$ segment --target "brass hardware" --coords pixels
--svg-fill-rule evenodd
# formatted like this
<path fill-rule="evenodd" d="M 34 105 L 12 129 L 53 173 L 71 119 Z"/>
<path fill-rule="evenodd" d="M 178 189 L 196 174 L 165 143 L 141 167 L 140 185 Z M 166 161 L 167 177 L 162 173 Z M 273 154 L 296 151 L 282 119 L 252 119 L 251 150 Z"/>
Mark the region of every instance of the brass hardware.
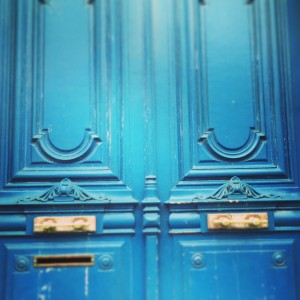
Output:
<path fill-rule="evenodd" d="M 266 213 L 225 213 L 221 214 L 208 214 L 207 218 L 208 222 L 208 229 L 213 229 L 211 230 L 218 229 L 261 229 L 268 228 L 268 214 Z"/>
<path fill-rule="evenodd" d="M 93 266 L 94 264 L 94 255 L 87 254 L 89 255 L 83 254 L 85 255 L 62 255 L 40 256 L 35 256 L 34 259 L 34 267 L 59 267 L 78 266 Z"/>
<path fill-rule="evenodd" d="M 52 232 L 56 231 L 56 226 L 57 220 L 56 222 L 55 218 L 46 218 L 44 219 L 43 219 L 40 225 L 42 231 L 47 232 Z"/>
<path fill-rule="evenodd" d="M 74 218 L 73 223 L 72 221 L 72 226 L 74 229 L 75 230 L 81 230 L 81 231 L 88 227 L 89 226 L 89 222 L 88 222 L 87 218 L 83 217 L 78 217 L 80 218 Z"/>
<path fill-rule="evenodd" d="M 94 216 L 46 216 L 44 217 L 36 217 L 34 220 L 34 232 L 78 232 L 96 232 L 96 217 Z"/>

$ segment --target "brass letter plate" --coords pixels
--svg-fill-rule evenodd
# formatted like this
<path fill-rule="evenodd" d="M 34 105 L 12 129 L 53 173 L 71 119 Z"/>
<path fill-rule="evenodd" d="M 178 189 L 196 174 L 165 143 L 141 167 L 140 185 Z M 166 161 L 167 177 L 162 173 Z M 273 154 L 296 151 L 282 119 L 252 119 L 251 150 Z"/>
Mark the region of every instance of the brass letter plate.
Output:
<path fill-rule="evenodd" d="M 229 229 L 264 229 L 268 228 L 268 213 L 221 213 L 219 214 L 208 214 L 207 217 L 208 225 L 208 229 L 212 230 Z"/>
<path fill-rule="evenodd" d="M 80 266 L 93 266 L 94 264 L 94 255 L 86 254 L 82 255 L 62 255 L 40 256 L 35 256 L 34 259 L 34 267 L 59 267 Z"/>
<path fill-rule="evenodd" d="M 34 220 L 34 233 L 49 232 L 96 232 L 96 216 L 44 216 L 42 217 L 36 217 Z"/>

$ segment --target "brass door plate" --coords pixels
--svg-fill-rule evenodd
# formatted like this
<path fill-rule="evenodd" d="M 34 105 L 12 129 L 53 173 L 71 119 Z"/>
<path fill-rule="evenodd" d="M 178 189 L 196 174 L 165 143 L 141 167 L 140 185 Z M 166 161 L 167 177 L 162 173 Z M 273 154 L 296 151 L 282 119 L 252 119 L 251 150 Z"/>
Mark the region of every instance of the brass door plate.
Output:
<path fill-rule="evenodd" d="M 207 215 L 208 229 L 212 230 L 229 229 L 264 229 L 268 228 L 269 223 L 268 222 L 268 213 L 259 213 L 253 212 L 255 213 L 232 213 L 210 214 Z"/>
<path fill-rule="evenodd" d="M 48 232 L 96 232 L 96 216 L 44 216 L 42 217 L 38 217 L 34 218 L 34 223 L 33 230 L 35 233 Z"/>

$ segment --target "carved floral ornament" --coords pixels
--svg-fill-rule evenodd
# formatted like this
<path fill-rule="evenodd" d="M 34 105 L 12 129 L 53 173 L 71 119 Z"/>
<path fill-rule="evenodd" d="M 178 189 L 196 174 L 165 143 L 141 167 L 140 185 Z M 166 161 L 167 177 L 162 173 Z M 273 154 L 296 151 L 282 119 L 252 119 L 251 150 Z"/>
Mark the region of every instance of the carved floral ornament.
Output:
<path fill-rule="evenodd" d="M 40 202 L 63 201 L 87 201 L 92 200 L 97 201 L 111 201 L 108 197 L 100 195 L 96 195 L 88 192 L 74 184 L 67 177 L 59 183 L 55 185 L 39 196 L 35 197 L 27 197 L 20 200 L 20 202 Z M 225 198 L 230 199 L 230 197 L 237 198 L 235 197 L 246 198 L 258 199 L 269 198 L 279 198 L 279 195 L 271 194 L 263 194 L 258 191 L 252 187 L 248 184 L 242 181 L 236 176 L 234 176 L 228 181 L 220 187 L 212 194 L 206 197 L 201 195 L 197 195 L 193 200 L 195 201 L 200 200 L 220 200 Z"/>
<path fill-rule="evenodd" d="M 206 197 L 201 196 L 203 195 L 198 195 L 193 199 L 194 201 L 201 200 L 220 200 L 224 198 L 228 198 L 232 197 L 236 198 L 238 196 L 242 198 L 251 198 L 255 199 L 270 198 L 276 198 L 280 197 L 280 196 L 272 194 L 267 195 L 259 192 L 248 184 L 242 181 L 236 176 L 234 176 L 228 181 L 220 187 L 212 194 Z"/>
<path fill-rule="evenodd" d="M 99 195 L 95 195 L 88 192 L 74 184 L 69 179 L 65 178 L 59 183 L 55 185 L 49 189 L 41 195 L 37 197 L 27 197 L 19 201 L 24 202 L 33 202 L 37 201 L 38 202 L 63 201 L 71 200 L 72 201 L 84 201 L 93 200 L 110 201 L 110 199 L 104 196 Z"/>

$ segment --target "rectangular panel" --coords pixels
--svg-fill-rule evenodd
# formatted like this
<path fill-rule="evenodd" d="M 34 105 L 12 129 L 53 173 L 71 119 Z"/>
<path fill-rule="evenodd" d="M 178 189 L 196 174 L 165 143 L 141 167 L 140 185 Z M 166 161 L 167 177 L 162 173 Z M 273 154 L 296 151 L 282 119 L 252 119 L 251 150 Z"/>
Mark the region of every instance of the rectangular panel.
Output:
<path fill-rule="evenodd" d="M 181 296 L 176 296 L 176 300 L 183 299 L 190 300 L 194 299 L 201 300 L 213 300 L 218 299 L 222 300 L 233 299 L 239 300 L 268 299 L 280 300 L 284 298 L 291 299 L 296 299 L 295 256 L 293 245 L 293 240 L 282 240 L 280 241 L 268 240 L 241 239 L 237 240 L 234 239 L 213 241 L 205 240 L 201 241 L 197 240 L 186 241 L 182 241 L 177 244 L 178 248 L 176 259 L 178 263 L 175 272 L 179 272 L 177 278 L 181 278 L 182 282 L 177 282 L 181 287 Z"/>
<path fill-rule="evenodd" d="M 43 5 L 39 23 L 37 24 L 39 32 L 38 38 L 43 41 L 43 45 L 41 45 L 38 54 L 41 60 L 41 64 L 39 70 L 43 75 L 40 88 L 43 92 L 43 119 L 41 121 L 45 129 L 49 130 L 49 137 L 56 148 L 67 151 L 76 148 L 82 141 L 84 133 L 84 129 L 90 127 L 90 119 L 93 123 L 93 117 L 89 115 L 92 109 L 95 104 L 91 98 L 90 91 L 95 88 L 92 79 L 92 66 L 94 54 L 92 50 L 94 46 L 93 35 L 93 27 L 95 26 L 91 18 L 94 13 L 94 7 L 91 5 L 84 5 L 82 1 L 70 1 L 51 0 L 47 5 Z M 92 130 L 99 131 L 93 126 Z M 38 113 L 37 118 L 41 118 Z"/>
<path fill-rule="evenodd" d="M 107 157 L 110 145 L 106 134 L 112 130 L 110 121 L 107 117 L 107 110 L 118 110 L 120 106 L 113 107 L 109 99 L 110 95 L 102 97 L 95 93 L 104 82 L 111 79 L 105 74 L 101 78 L 99 72 L 107 70 L 113 71 L 109 60 L 104 62 L 99 61 L 100 56 L 96 49 L 106 50 L 109 42 L 105 39 L 112 23 L 99 31 L 99 24 L 105 13 L 110 14 L 115 12 L 116 7 L 92 2 L 52 0 L 48 3 L 35 5 L 27 10 L 36 23 L 35 31 L 30 33 L 36 35 L 36 58 L 34 62 L 36 69 L 35 76 L 36 92 L 33 97 L 34 118 L 32 136 L 32 144 L 28 151 L 32 155 L 27 157 L 28 167 L 32 167 L 42 173 L 46 172 L 55 174 L 63 169 L 67 163 L 68 169 L 73 171 L 73 175 L 84 168 L 94 175 L 114 177 L 111 167 L 107 165 L 109 159 L 121 159 L 115 155 L 119 152 L 118 148 L 112 153 L 113 157 Z M 122 54 L 114 47 L 117 42 L 111 45 L 112 57 L 116 59 Z M 116 129 L 120 125 L 119 121 L 115 120 Z M 119 176 L 119 170 L 116 170 L 115 176 Z M 118 76 L 114 80 L 118 81 Z"/>
<path fill-rule="evenodd" d="M 2 184 L 7 190 L 22 187 L 52 186 L 54 182 L 60 182 L 62 178 L 76 179 L 91 185 L 103 186 L 127 197 L 131 193 L 123 181 L 122 158 L 123 160 L 123 115 L 124 111 L 122 94 L 122 58 L 125 45 L 121 46 L 123 30 L 127 26 L 123 24 L 123 8 L 115 1 L 50 0 L 46 1 L 31 0 L 19 3 L 13 1 L 8 5 L 8 10 L 12 12 L 13 18 L 7 18 L 4 28 L 8 28 L 16 39 L 6 45 L 10 53 L 10 65 L 4 67 L 8 77 L 13 79 L 14 84 L 6 83 L 11 90 L 3 96 L 3 108 L 1 112 L 3 117 L 1 159 L 9 162 L 3 171 Z M 16 197 L 11 193 L 0 192 L 9 197 Z"/>
<path fill-rule="evenodd" d="M 98 117 L 104 113 L 99 110 L 96 97 L 91 93 L 96 87 L 94 66 L 92 65 L 95 61 L 94 17 L 96 13 L 94 5 L 88 5 L 78 1 L 67 1 L 54 0 L 34 7 L 32 18 L 36 21 L 36 29 L 33 33 L 36 37 L 36 58 L 34 62 L 36 69 L 36 76 L 34 100 L 33 106 L 35 110 L 32 137 L 32 146 L 29 150 L 33 154 L 28 163 L 34 163 L 35 167 L 50 163 L 80 165 L 93 161 L 99 168 L 103 163 L 103 142 L 99 136 L 100 128 L 96 126 Z"/>
<path fill-rule="evenodd" d="M 208 111 L 204 112 L 201 106 L 201 113 L 206 114 L 209 121 L 206 129 L 213 128 L 217 139 L 224 147 L 233 148 L 241 147 L 248 138 L 249 129 L 255 126 L 253 118 L 254 111 L 253 106 L 252 76 L 251 39 L 251 28 L 249 28 L 249 6 L 242 1 L 238 0 L 227 0 L 223 1 L 209 1 L 206 8 L 203 8 L 203 15 L 199 18 L 204 19 L 199 34 L 204 36 L 202 40 L 206 45 L 199 45 L 206 48 L 206 55 L 201 58 L 206 61 L 206 72 Z"/>
<path fill-rule="evenodd" d="M 289 42 L 287 12 L 287 1 L 251 1 L 233 0 L 183 1 L 179 0 L 174 2 L 174 8 L 171 15 L 173 19 L 172 36 L 172 61 L 176 62 L 174 68 L 170 68 L 171 88 L 176 90 L 171 108 L 171 128 L 173 128 L 172 142 L 176 146 L 173 155 L 178 158 L 177 180 L 174 194 L 182 192 L 185 187 L 211 187 L 221 179 L 239 176 L 273 187 L 279 183 L 289 186 L 293 185 L 293 164 L 291 152 L 294 146 L 294 140 L 290 137 L 293 132 L 291 119 L 290 78 L 290 65 L 288 48 Z"/>
<path fill-rule="evenodd" d="M 213 164 L 232 165 L 227 167 L 236 176 L 243 168 L 246 173 L 248 167 L 259 173 L 267 172 L 281 178 L 287 177 L 289 173 L 279 173 L 287 171 L 287 160 L 283 160 L 284 142 L 282 136 L 289 116 L 284 108 L 280 113 L 281 106 L 278 97 L 281 89 L 287 95 L 283 100 L 288 104 L 289 83 L 279 76 L 281 72 L 288 72 L 288 61 L 281 61 L 278 56 L 278 50 L 274 43 L 278 43 L 281 52 L 286 56 L 285 49 L 286 39 L 277 31 L 276 26 L 286 28 L 287 24 L 285 19 L 277 16 L 277 6 L 284 9 L 286 4 L 272 1 L 265 6 L 260 0 L 249 3 L 238 0 L 233 1 L 209 1 L 206 6 L 200 6 L 198 13 L 200 39 L 197 44 L 206 49 L 200 59 L 202 66 L 200 73 L 203 80 L 199 82 L 201 93 L 199 104 L 199 115 L 195 115 L 200 124 L 200 135 L 198 139 L 197 163 L 202 170 L 205 164 Z M 279 118 L 278 112 L 285 118 Z"/>
<path fill-rule="evenodd" d="M 131 268 L 130 258 L 125 256 L 130 247 L 128 243 L 121 241 L 82 244 L 69 241 L 57 244 L 49 243 L 28 244 L 24 243 L 7 245 L 6 282 L 5 300 L 51 299 L 62 300 L 66 298 L 76 300 L 89 299 L 130 300 L 132 295 Z"/>
<path fill-rule="evenodd" d="M 17 182 L 23 178 L 29 178 L 37 174 L 41 180 L 45 176 L 56 177 L 66 164 L 70 165 L 67 173 L 71 175 L 87 169 L 98 176 L 114 176 L 108 166 L 108 147 L 111 147 L 107 138 L 107 131 L 111 131 L 112 124 L 107 118 L 106 109 L 118 111 L 119 105 L 113 107 L 108 95 L 102 98 L 95 94 L 102 82 L 111 79 L 107 76 L 100 77 L 99 70 L 109 70 L 113 73 L 111 61 L 99 62 L 99 53 L 95 53 L 95 48 L 101 48 L 106 51 L 108 45 L 104 44 L 106 34 L 114 24 L 110 23 L 99 32 L 99 23 L 105 13 L 111 14 L 117 7 L 101 4 L 88 4 L 81 0 L 71 1 L 52 0 L 45 2 L 32 0 L 27 3 L 21 3 L 17 6 L 12 5 L 18 26 L 15 30 L 18 42 L 16 50 L 16 81 L 14 103 L 14 126 L 6 126 L 15 130 L 12 134 L 14 138 L 13 147 L 15 154 L 12 161 L 13 171 L 11 181 Z M 112 59 L 118 60 L 119 53 L 118 40 L 110 48 Z M 113 154 L 113 160 L 120 159 L 117 155 L 118 147 Z M 117 123 L 113 125 L 117 128 L 121 124 Z M 102 68 L 97 68 L 101 62 Z M 120 22 L 119 19 L 111 22 Z"/>

